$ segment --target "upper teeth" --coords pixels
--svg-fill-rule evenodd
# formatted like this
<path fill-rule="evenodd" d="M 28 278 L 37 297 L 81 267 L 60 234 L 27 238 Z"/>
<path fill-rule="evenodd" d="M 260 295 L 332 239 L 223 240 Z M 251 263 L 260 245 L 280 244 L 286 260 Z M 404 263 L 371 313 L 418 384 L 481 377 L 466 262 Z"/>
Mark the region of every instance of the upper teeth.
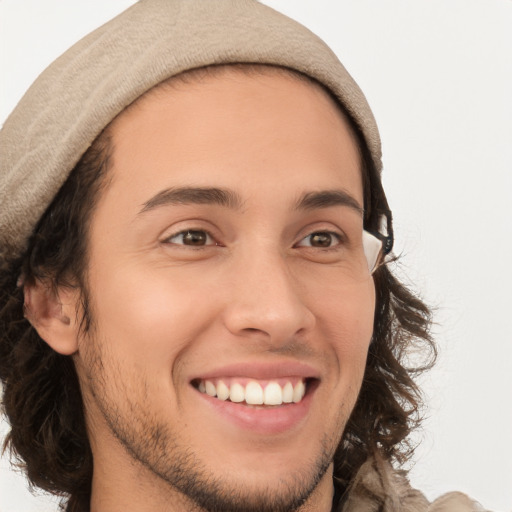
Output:
<path fill-rule="evenodd" d="M 303 379 L 300 379 L 294 386 L 289 380 L 283 387 L 277 382 L 271 381 L 264 387 L 258 382 L 254 380 L 249 381 L 244 387 L 240 382 L 234 381 L 229 385 L 220 379 L 216 382 L 210 380 L 201 380 L 198 387 L 199 391 L 222 400 L 229 400 L 233 402 L 245 402 L 252 405 L 279 405 L 283 403 L 297 403 L 301 401 L 305 394 L 306 387 Z"/>

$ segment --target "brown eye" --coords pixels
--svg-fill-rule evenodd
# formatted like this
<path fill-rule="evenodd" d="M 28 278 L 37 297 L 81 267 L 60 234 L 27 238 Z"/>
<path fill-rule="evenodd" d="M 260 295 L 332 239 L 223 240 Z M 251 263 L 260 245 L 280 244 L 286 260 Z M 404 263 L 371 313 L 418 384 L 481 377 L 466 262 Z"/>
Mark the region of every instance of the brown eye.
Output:
<path fill-rule="evenodd" d="M 183 236 L 183 243 L 187 245 L 206 245 L 208 235 L 202 231 L 187 231 Z"/>
<path fill-rule="evenodd" d="M 340 242 L 340 236 L 335 233 L 329 232 L 314 232 L 309 235 L 303 239 L 299 242 L 298 246 L 303 247 L 328 248 L 332 247 Z"/>
<path fill-rule="evenodd" d="M 328 233 L 317 233 L 310 235 L 310 240 L 311 246 L 316 247 L 328 247 L 331 245 L 332 241 L 332 235 Z"/>
<path fill-rule="evenodd" d="M 188 230 L 176 234 L 169 238 L 168 241 L 170 243 L 179 245 L 196 246 L 196 247 L 201 246 L 212 245 L 212 240 L 210 236 L 206 231 L 198 230 Z"/>

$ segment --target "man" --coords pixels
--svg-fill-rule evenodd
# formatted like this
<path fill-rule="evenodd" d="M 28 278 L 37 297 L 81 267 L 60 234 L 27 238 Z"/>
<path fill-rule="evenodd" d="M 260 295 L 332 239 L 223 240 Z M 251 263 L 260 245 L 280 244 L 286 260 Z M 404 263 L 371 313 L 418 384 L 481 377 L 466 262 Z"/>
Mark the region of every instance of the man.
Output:
<path fill-rule="evenodd" d="M 39 78 L 2 128 L 1 303 L 0 376 L 4 384 L 4 406 L 11 423 L 10 446 L 25 461 L 28 478 L 36 485 L 67 497 L 67 510 L 313 511 L 477 510 L 476 505 L 460 494 L 445 496 L 431 506 L 391 465 L 407 459 L 407 436 L 417 422 L 418 390 L 401 360 L 411 342 L 433 349 L 428 333 L 429 310 L 392 276 L 385 263 L 392 246 L 391 216 L 380 180 L 380 142 L 374 119 L 361 91 L 327 47 L 304 28 L 252 0 L 186 1 L 144 0 L 70 49 Z"/>

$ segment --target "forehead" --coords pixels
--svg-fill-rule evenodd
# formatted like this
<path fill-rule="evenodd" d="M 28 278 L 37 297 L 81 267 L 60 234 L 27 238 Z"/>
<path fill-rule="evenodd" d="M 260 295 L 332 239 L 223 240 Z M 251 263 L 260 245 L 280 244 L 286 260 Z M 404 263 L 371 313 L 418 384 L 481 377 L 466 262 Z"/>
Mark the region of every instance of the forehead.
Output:
<path fill-rule="evenodd" d="M 219 181 L 242 192 L 249 190 L 262 181 L 289 181 L 290 188 L 299 177 L 306 189 L 330 188 L 332 174 L 342 178 L 346 186 L 361 195 L 360 157 L 356 140 L 348 120 L 331 96 L 318 84 L 293 72 L 262 66 L 246 68 L 225 66 L 189 73 L 164 83 L 145 94 L 118 117 L 109 128 L 113 148 L 112 155 L 113 179 L 120 178 L 127 184 L 140 183 L 137 192 L 153 193 L 156 186 L 169 186 L 206 185 L 217 186 Z"/>
<path fill-rule="evenodd" d="M 208 90 L 212 91 L 229 90 L 230 95 L 238 93 L 243 96 L 249 88 L 253 90 L 260 89 L 258 99 L 265 100 L 264 89 L 267 88 L 267 98 L 272 94 L 284 89 L 295 94 L 300 90 L 309 90 L 309 94 L 313 94 L 319 98 L 322 97 L 332 108 L 336 115 L 346 117 L 342 108 L 325 86 L 310 77 L 290 68 L 260 64 L 227 64 L 225 65 L 215 65 L 189 70 L 169 78 L 151 89 L 136 100 L 130 105 L 111 123 L 116 124 L 151 103 L 161 100 L 167 102 L 173 93 L 182 93 L 178 99 L 180 103 L 186 103 L 189 96 L 194 106 L 199 103 L 197 96 L 207 94 Z"/>

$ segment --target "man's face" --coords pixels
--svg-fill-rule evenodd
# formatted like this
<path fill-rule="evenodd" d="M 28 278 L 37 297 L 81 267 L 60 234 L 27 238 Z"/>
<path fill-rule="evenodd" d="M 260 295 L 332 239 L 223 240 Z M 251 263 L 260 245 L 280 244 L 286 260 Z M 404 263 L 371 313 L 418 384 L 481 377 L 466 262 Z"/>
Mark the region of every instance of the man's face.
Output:
<path fill-rule="evenodd" d="M 362 246 L 362 181 L 357 147 L 348 125 L 330 98 L 319 87 L 275 71 L 249 75 L 231 69 L 188 83 L 176 83 L 149 93 L 112 124 L 111 182 L 102 194 L 91 221 L 87 278 L 94 328 L 82 338 L 75 359 L 82 387 L 95 463 L 95 475 L 116 473 L 121 483 L 136 479 L 138 487 L 165 489 L 170 499 L 183 494 L 213 510 L 290 510 L 318 488 L 331 493 L 330 463 L 360 388 L 372 330 L 375 300 L 373 280 L 368 272 Z M 262 394 L 269 404 L 259 404 Z"/>

